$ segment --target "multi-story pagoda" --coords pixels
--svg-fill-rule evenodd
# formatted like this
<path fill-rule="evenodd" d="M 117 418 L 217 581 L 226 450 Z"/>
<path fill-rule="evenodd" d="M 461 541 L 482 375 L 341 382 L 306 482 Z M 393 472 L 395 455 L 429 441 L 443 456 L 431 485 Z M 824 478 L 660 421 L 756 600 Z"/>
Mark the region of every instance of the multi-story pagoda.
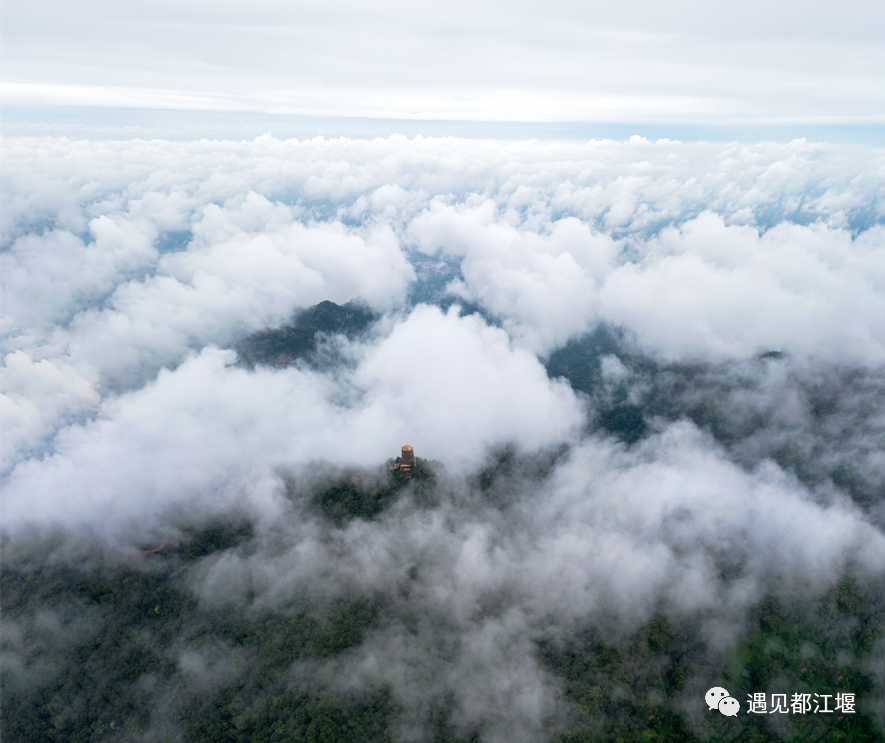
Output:
<path fill-rule="evenodd" d="M 413 447 L 409 445 L 403 445 L 400 463 L 400 467 L 408 473 L 415 464 L 415 459 Z"/>
<path fill-rule="evenodd" d="M 416 460 L 412 446 L 408 445 L 404 445 L 402 448 L 401 455 L 390 467 L 391 472 L 401 469 L 406 473 L 407 477 L 411 477 L 411 469 L 416 465 Z"/>

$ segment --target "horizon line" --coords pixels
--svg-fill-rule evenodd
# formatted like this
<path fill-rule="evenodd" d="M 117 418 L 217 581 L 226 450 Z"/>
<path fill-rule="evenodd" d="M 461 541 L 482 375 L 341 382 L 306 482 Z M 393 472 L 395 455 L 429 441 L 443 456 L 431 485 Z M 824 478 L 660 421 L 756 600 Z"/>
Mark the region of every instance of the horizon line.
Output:
<path fill-rule="evenodd" d="M 175 141 L 197 141 L 203 139 L 223 141 L 250 141 L 267 133 L 278 139 L 308 139 L 325 138 L 374 139 L 400 135 L 408 137 L 479 139 L 565 141 L 585 141 L 595 139 L 627 140 L 634 135 L 654 141 L 663 139 L 685 142 L 777 141 L 782 142 L 802 139 L 840 144 L 860 144 L 885 148 L 885 123 L 744 122 L 634 121 L 499 121 L 456 119 L 412 119 L 357 116 L 270 113 L 254 111 L 81 106 L 65 105 L 34 107 L 4 106 L 0 111 L 0 131 L 4 137 L 59 136 L 87 139 L 167 139 Z"/>

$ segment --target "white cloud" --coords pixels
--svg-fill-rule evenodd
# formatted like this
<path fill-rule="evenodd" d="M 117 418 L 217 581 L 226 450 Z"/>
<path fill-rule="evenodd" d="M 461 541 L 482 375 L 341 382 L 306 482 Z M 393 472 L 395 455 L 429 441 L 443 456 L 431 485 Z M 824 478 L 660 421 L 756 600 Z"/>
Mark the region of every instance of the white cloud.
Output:
<path fill-rule="evenodd" d="M 570 336 L 585 330 L 594 318 L 598 283 L 611 269 L 617 248 L 610 237 L 594 233 L 573 216 L 550 224 L 548 235 L 530 229 L 518 230 L 499 217 L 494 201 L 487 200 L 473 208 L 469 204 L 452 207 L 436 201 L 409 225 L 409 233 L 423 251 L 430 252 L 440 249 L 451 255 L 463 256 L 461 268 L 465 282 L 456 282 L 451 290 L 467 299 L 480 301 L 493 313 L 507 318 L 506 327 L 526 339 L 531 347 L 543 351 L 565 342 Z"/>
<path fill-rule="evenodd" d="M 90 221 L 89 227 L 93 241 L 87 244 L 68 231 L 51 231 L 43 235 L 29 234 L 16 239 L 9 251 L 0 255 L 0 268 L 3 278 L 5 317 L 1 320 L 0 331 L 6 334 L 29 327 L 42 328 L 49 324 L 67 321 L 76 308 L 97 302 L 129 273 L 156 261 L 157 254 L 152 245 L 155 235 L 147 225 L 137 225 L 115 216 L 100 216 Z"/>
<path fill-rule="evenodd" d="M 843 498 L 825 503 L 769 462 L 749 472 L 728 461 L 713 442 L 689 423 L 676 423 L 631 452 L 598 438 L 584 439 L 544 482 L 521 482 L 517 476 L 505 482 L 506 502 L 497 502 L 465 484 L 459 475 L 445 483 L 441 504 L 432 510 L 397 507 L 376 522 L 359 522 L 331 533 L 297 517 L 281 518 L 258 538 L 259 551 L 206 561 L 192 577 L 194 589 L 206 603 L 239 605 L 249 596 L 257 608 L 285 605 L 291 595 L 385 595 L 393 618 L 370 632 L 361 646 L 331 665 L 333 671 L 355 683 L 389 684 L 409 724 L 398 734 L 405 740 L 422 738 L 421 723 L 440 699 L 453 699 L 455 726 L 484 725 L 484 740 L 537 740 L 560 711 L 557 684 L 537 661 L 535 639 L 562 639 L 590 626 L 609 638 L 629 634 L 663 609 L 672 617 L 698 622 L 710 649 L 723 649 L 742 631 L 746 610 L 767 595 L 812 596 L 834 585 L 847 569 L 881 575 L 885 568 L 885 537 Z M 408 631 L 394 618 L 409 617 Z"/>
<path fill-rule="evenodd" d="M 368 390 L 369 414 L 383 409 L 407 438 L 422 442 L 435 458 L 444 457 L 474 465 L 485 456 L 484 446 L 514 442 L 532 450 L 564 440 L 581 421 L 581 413 L 572 390 L 559 381 L 551 382 L 535 356 L 523 348 L 514 348 L 504 331 L 486 326 L 476 315 L 458 319 L 455 307 L 445 316 L 434 308 L 419 306 L 406 322 L 399 324 L 358 371 L 355 381 Z"/>
<path fill-rule="evenodd" d="M 184 570 L 190 587 L 205 606 L 230 603 L 272 612 L 304 595 L 320 605 L 340 595 L 382 596 L 396 610 L 360 646 L 324 667 L 388 684 L 411 720 L 423 719 L 441 699 L 454 699 L 454 725 L 482 725 L 487 740 L 538 740 L 560 713 L 559 692 L 533 653 L 535 639 L 565 637 L 577 626 L 628 632 L 659 611 L 699 621 L 712 648 L 738 633 L 747 608 L 766 594 L 815 596 L 849 572 L 882 576 L 885 566 L 881 505 L 873 499 L 885 471 L 881 454 L 885 267 L 880 153 L 867 149 L 814 144 L 694 145 L 640 139 L 569 144 L 414 139 L 281 141 L 266 137 L 241 143 L 11 141 L 3 144 L 12 191 L 5 264 L 4 418 L 3 532 L 11 545 L 28 544 L 36 531 L 57 527 L 101 546 L 129 550 L 234 512 L 254 522 L 253 550 L 231 550 Z M 286 322 L 296 307 L 363 296 L 382 318 L 365 337 L 329 341 L 346 364 L 322 371 L 304 365 L 246 370 L 224 346 L 248 332 Z M 342 466 L 376 467 L 406 444 L 448 466 L 432 505 L 403 498 L 378 517 L 335 528 L 305 505 L 310 484 Z M 578 396 L 564 380 L 549 379 L 539 358 L 602 321 L 627 332 L 616 348 L 598 348 L 599 388 Z M 404 301 L 416 276 L 407 257 L 460 269 L 447 297 L 479 303 L 497 323 Z M 593 425 L 615 398 L 646 408 L 647 436 L 627 447 Z M 492 452 L 510 444 L 512 457 L 485 490 L 475 478 Z M 212 669 L 185 652 L 180 664 L 194 678 L 237 673 L 233 665 Z M 688 420 L 700 408 L 723 417 L 718 440 Z M 812 461 L 800 482 L 783 451 Z M 787 350 L 780 359 L 755 359 L 761 350 Z M 180 233 L 174 251 L 162 241 L 168 232 Z M 415 618 L 409 633 L 396 623 L 401 615 Z M 420 738 L 422 730 L 401 728 L 401 738 Z"/>
<path fill-rule="evenodd" d="M 852 240 L 850 233 L 820 225 L 806 227 L 784 223 L 761 235 L 754 228 L 725 226 L 720 216 L 706 213 L 676 229 L 665 230 L 644 247 L 644 259 L 618 268 L 608 278 L 600 296 L 600 317 L 635 331 L 644 345 L 670 357 L 744 357 L 769 349 L 877 364 L 885 360 L 885 294 L 882 290 L 882 268 L 885 264 L 885 234 L 880 226 L 872 229 L 860 240 Z"/>
<path fill-rule="evenodd" d="M 352 377 L 336 384 L 320 375 L 296 369 L 247 371 L 230 365 L 235 355 L 209 347 L 143 389 L 103 401 L 97 421 L 60 430 L 51 457 L 22 461 L 11 474 L 4 502 L 5 525 L 103 522 L 110 529 L 152 528 L 168 509 L 222 513 L 240 498 L 257 501 L 259 507 L 275 498 L 267 488 L 277 467 L 303 465 L 314 460 L 332 459 L 338 464 L 370 465 L 395 454 L 405 437 L 420 442 L 420 451 L 459 466 L 476 466 L 491 446 L 514 443 L 528 450 L 565 441 L 582 421 L 582 412 L 571 390 L 564 383 L 550 381 L 535 356 L 512 346 L 505 332 L 487 326 L 475 317 L 459 318 L 454 311 L 444 316 L 436 308 L 420 307 L 377 345 L 358 350 L 364 359 Z"/>
<path fill-rule="evenodd" d="M 186 252 L 168 254 L 157 260 L 153 277 L 120 283 L 100 308 L 89 308 L 73 290 L 54 294 L 58 306 L 74 316 L 67 328 L 55 330 L 49 345 L 67 349 L 68 356 L 79 363 L 93 364 L 114 384 L 131 384 L 165 365 L 177 363 L 190 349 L 210 343 L 229 343 L 237 333 L 280 324 L 291 317 L 293 310 L 327 300 L 343 303 L 360 296 L 381 310 L 402 299 L 413 271 L 403 257 L 393 232 L 385 226 L 353 232 L 336 223 L 303 224 L 293 220 L 292 210 L 251 193 L 237 208 L 204 207 L 202 218 L 193 224 L 194 239 Z M 17 286 L 6 306 L 26 322 L 30 312 L 49 311 L 40 298 L 53 295 L 43 274 L 36 270 L 29 275 L 10 276 Z M 78 257 L 92 274 L 98 261 L 88 255 Z M 93 277 L 92 283 L 82 280 L 93 292 L 110 288 Z M 56 264 L 60 251 L 45 251 L 45 263 Z M 155 258 L 156 253 L 144 235 L 141 241 Z"/>
<path fill-rule="evenodd" d="M 24 351 L 17 351 L 6 355 L 0 383 L 0 418 L 2 422 L 2 447 L 0 455 L 4 468 L 14 461 L 22 450 L 26 451 L 42 443 L 43 438 L 54 432 L 57 422 L 73 414 L 90 411 L 98 405 L 100 398 L 97 389 L 97 376 L 93 370 L 79 372 L 70 365 L 59 361 L 40 360 L 36 362 Z"/>
<path fill-rule="evenodd" d="M 454 294 L 488 308 L 515 342 L 543 354 L 603 320 L 631 330 L 647 350 L 665 358 L 742 358 L 770 348 L 819 358 L 876 364 L 882 359 L 885 280 L 881 220 L 881 155 L 868 149 L 806 143 L 695 145 L 641 139 L 575 144 L 424 139 L 279 141 L 267 136 L 251 142 L 72 142 L 65 140 L 5 140 L 4 161 L 9 181 L 9 250 L 3 253 L 5 349 L 91 379 L 98 373 L 104 395 L 140 385 L 209 343 L 226 345 L 240 334 L 286 321 L 294 309 L 328 299 L 341 303 L 360 295 L 381 312 L 402 303 L 414 274 L 401 248 L 443 252 L 459 263 L 462 277 L 449 287 Z M 62 409 L 21 398 L 44 412 L 14 413 L 41 422 L 21 441 L 38 442 L 66 420 Z M 160 254 L 164 233 L 183 234 L 186 250 Z M 89 229 L 88 243 L 74 232 Z M 808 226 L 788 222 L 798 215 Z"/>

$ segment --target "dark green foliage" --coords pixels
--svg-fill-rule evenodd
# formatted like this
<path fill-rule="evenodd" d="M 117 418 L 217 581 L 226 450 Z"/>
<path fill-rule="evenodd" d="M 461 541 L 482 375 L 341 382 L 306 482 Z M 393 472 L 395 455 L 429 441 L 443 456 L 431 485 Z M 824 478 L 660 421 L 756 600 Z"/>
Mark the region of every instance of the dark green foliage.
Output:
<path fill-rule="evenodd" d="M 531 454 L 519 454 L 513 446 L 505 446 L 492 453 L 486 466 L 470 479 L 472 484 L 485 495 L 486 499 L 503 506 L 516 494 L 515 483 L 524 484 L 530 482 L 539 482 L 549 476 L 568 451 L 568 445 L 556 447 Z"/>
<path fill-rule="evenodd" d="M 550 669 L 564 680 L 573 711 L 570 729 L 559 738 L 563 741 L 681 741 L 703 743 L 726 741 L 787 741 L 795 743 L 810 741 L 850 741 L 880 743 L 885 737 L 874 719 L 864 711 L 864 700 L 872 700 L 876 690 L 864 662 L 875 642 L 885 640 L 885 595 L 880 584 L 862 587 L 849 579 L 815 603 L 788 608 L 772 596 L 761 602 L 752 613 L 750 630 L 723 659 L 708 653 L 692 627 L 675 625 L 660 615 L 627 640 L 610 644 L 590 632 L 563 646 L 543 642 L 538 649 Z M 755 692 L 789 694 L 855 692 L 858 712 L 841 716 L 809 713 L 784 715 L 785 720 L 773 720 L 771 715 L 748 714 L 747 695 Z M 692 727 L 682 712 L 688 680 L 701 679 L 692 686 L 701 697 L 708 686 L 723 685 L 741 704 L 741 714 L 733 720 L 698 704 L 703 711 L 703 725 Z"/>
<path fill-rule="evenodd" d="M 383 602 L 361 599 L 337 602 L 318 614 L 294 607 L 285 615 L 201 610 L 177 585 L 175 575 L 157 558 L 158 573 L 147 574 L 122 568 L 112 575 L 60 570 L 31 574 L 3 568 L 4 622 L 17 621 L 33 606 L 90 619 L 92 627 L 66 649 L 53 649 L 60 667 L 32 689 L 19 688 L 4 670 L 2 721 L 5 742 L 128 740 L 161 723 L 157 710 L 166 709 L 165 725 L 177 725 L 187 741 L 388 741 L 397 711 L 388 690 L 379 687 L 359 695 L 331 691 L 310 681 L 293 682 L 288 669 L 299 661 L 328 659 L 359 645 L 387 610 Z M 568 728 L 555 736 L 559 741 L 674 741 L 714 743 L 721 741 L 883 741 L 882 733 L 863 705 L 877 690 L 863 662 L 875 644 L 885 638 L 882 586 L 863 586 L 849 579 L 812 605 L 788 607 L 772 596 L 759 604 L 751 615 L 749 633 L 724 657 L 708 654 L 694 627 L 658 616 L 625 641 L 611 642 L 589 631 L 564 645 L 540 642 L 539 652 L 549 670 L 563 680 L 565 699 L 572 713 Z M 789 715 L 787 732 L 776 728 L 769 717 L 745 714 L 747 694 L 757 692 L 857 693 L 858 713 L 845 716 Z M 725 686 L 742 704 L 742 715 L 734 721 L 710 712 L 698 728 L 684 714 L 685 702 L 703 704 L 692 695 L 713 684 Z M 207 686 L 181 672 L 177 656 L 182 646 L 225 658 L 240 670 Z M 448 712 L 440 707 L 426 723 L 435 743 L 479 741 L 479 730 L 459 737 L 448 722 Z"/>
<path fill-rule="evenodd" d="M 307 605 L 289 607 L 285 615 L 273 612 L 254 617 L 239 609 L 202 610 L 181 585 L 178 571 L 183 561 L 240 545 L 249 532 L 242 526 L 228 528 L 217 527 L 193 534 L 182 545 L 166 547 L 146 558 L 140 570 L 126 567 L 83 570 L 60 567 L 29 573 L 4 564 L 0 577 L 5 627 L 23 626 L 27 665 L 36 675 L 25 685 L 5 667 L 2 671 L 2 730 L 4 742 L 129 740 L 155 727 L 184 730 L 186 740 L 274 741 L 279 740 L 334 741 L 387 741 L 391 704 L 385 690 L 369 691 L 365 697 L 337 694 L 317 689 L 292 690 L 287 671 L 294 662 L 331 658 L 359 645 L 382 613 L 382 604 L 362 598 L 336 602 L 321 611 Z M 239 668 L 232 681 L 220 687 L 205 684 L 181 671 L 178 654 L 185 648 Z M 56 638 L 43 639 L 34 612 L 64 620 Z M 46 656 L 51 656 L 52 666 L 40 667 Z M 2 648 L 8 662 L 12 645 Z"/>
<path fill-rule="evenodd" d="M 184 541 L 181 546 L 181 553 L 185 560 L 196 560 L 216 551 L 229 549 L 249 539 L 252 535 L 251 524 L 219 524 L 219 525 L 195 532 Z"/>
<path fill-rule="evenodd" d="M 376 621 L 380 610 L 380 605 L 364 600 L 348 603 L 338 602 L 327 614 L 324 620 L 313 634 L 307 646 L 312 655 L 323 657 L 331 657 L 349 648 L 358 646 L 362 641 L 366 631 L 372 627 Z"/>
<path fill-rule="evenodd" d="M 147 557 L 137 566 L 19 568 L 5 563 L 0 574 L 4 627 L 21 633 L 3 646 L 1 720 L 4 741 L 122 741 L 139 739 L 201 741 L 391 741 L 401 711 L 387 688 L 374 685 L 357 694 L 318 682 L 313 669 L 360 646 L 377 626 L 415 627 L 407 588 L 395 596 L 356 596 L 322 604 L 298 594 L 276 609 L 228 606 L 217 609 L 201 607 L 187 591 L 185 575 L 200 557 L 233 550 L 242 555 L 252 550 L 250 531 L 242 525 L 215 525 Z M 885 591 L 881 584 L 847 580 L 815 602 L 789 602 L 770 596 L 753 608 L 747 632 L 724 654 L 708 651 L 695 625 L 660 614 L 628 638 L 615 641 L 591 629 L 565 640 L 538 642 L 538 652 L 546 669 L 559 679 L 570 718 L 547 739 L 572 742 L 663 741 L 710 743 L 725 741 L 849 741 L 871 743 L 883 741 L 883 733 L 864 705 L 880 692 L 866 661 L 885 643 Z M 856 693 L 856 715 L 791 715 L 778 722 L 769 716 L 745 714 L 747 693 Z M 532 459 L 505 449 L 490 465 L 483 495 L 488 498 L 527 477 L 542 477 L 561 451 Z M 451 726 L 452 699 L 431 699 L 423 725 L 433 743 L 479 742 L 483 728 L 460 731 Z M 702 692 L 711 685 L 723 685 L 742 703 L 742 715 L 733 720 L 704 709 Z M 416 492 L 434 480 L 430 463 L 419 458 L 412 480 L 391 474 L 389 486 Z M 24 662 L 30 681 L 8 666 L 13 653 Z M 185 652 L 203 659 L 188 670 L 181 657 Z M 407 580 L 420 580 L 420 568 L 412 567 Z M 703 713 L 686 714 L 693 704 Z M 345 518 L 368 518 L 364 512 Z"/>
<path fill-rule="evenodd" d="M 855 502 L 862 507 L 871 508 L 885 499 L 885 490 L 864 479 L 851 464 L 840 464 L 829 473 L 834 484 L 848 493 Z"/>
<path fill-rule="evenodd" d="M 602 356 L 613 354 L 620 352 L 621 337 L 619 333 L 604 325 L 599 325 L 592 333 L 571 341 L 551 354 L 545 364 L 549 377 L 565 377 L 575 390 L 591 394 L 601 383 L 601 370 L 600 361 Z"/>
<path fill-rule="evenodd" d="M 599 425 L 626 443 L 635 443 L 645 435 L 647 428 L 641 408 L 628 404 L 617 404 L 602 411 L 599 417 Z"/>
<path fill-rule="evenodd" d="M 546 363 L 546 367 L 549 377 L 565 377 L 576 391 L 595 396 L 602 384 L 601 360 L 603 356 L 617 353 L 626 358 L 622 345 L 621 333 L 601 324 L 593 332 L 573 341 L 551 354 Z M 610 399 L 597 399 L 599 409 L 596 424 L 629 445 L 638 441 L 648 432 L 643 409 L 627 401 L 627 387 L 621 386 Z M 632 364 L 644 368 L 650 366 L 646 359 L 629 357 Z"/>
<path fill-rule="evenodd" d="M 540 645 L 541 655 L 552 671 L 563 678 L 566 684 L 566 698 L 573 706 L 572 728 L 558 739 L 564 741 L 595 741 L 640 740 L 693 741 L 686 720 L 667 703 L 679 697 L 687 681 L 699 668 L 695 658 L 703 656 L 703 648 L 695 637 L 694 628 L 672 625 L 660 615 L 625 642 L 617 644 L 604 641 L 591 632 L 577 638 L 565 648 L 545 642 Z M 664 702 L 652 705 L 648 700 L 656 692 Z"/>
<path fill-rule="evenodd" d="M 288 691 L 267 701 L 257 714 L 246 714 L 237 719 L 238 724 L 227 728 L 229 740 L 253 743 L 275 743 L 283 741 L 303 741 L 307 743 L 364 743 L 392 741 L 386 728 L 392 705 L 388 693 L 382 692 L 367 700 L 337 696 L 319 691 L 300 692 Z M 207 741 L 203 725 L 193 725 L 183 709 L 182 717 L 187 741 Z M 224 709 L 220 718 L 224 720 Z M 211 712 L 207 717 L 212 720 Z"/>
<path fill-rule="evenodd" d="M 428 726 L 428 743 L 480 743 L 482 739 L 479 730 L 469 730 L 459 735 L 448 719 L 448 710 L 452 705 L 452 700 L 448 699 L 444 708 L 439 709 L 431 715 Z"/>
<path fill-rule="evenodd" d="M 357 518 L 372 519 L 388 507 L 408 483 L 404 473 L 398 472 L 390 474 L 387 485 L 380 487 L 364 487 L 351 482 L 338 484 L 323 491 L 315 498 L 315 504 L 325 517 L 340 527 L 348 521 Z"/>
<path fill-rule="evenodd" d="M 492 460 L 475 478 L 476 484 L 481 491 L 488 491 L 500 478 L 509 478 L 513 476 L 516 466 L 517 458 L 515 449 L 512 447 L 506 447 L 493 454 Z"/>
<path fill-rule="evenodd" d="M 273 330 L 265 330 L 252 334 L 237 344 L 236 349 L 242 360 L 251 367 L 260 364 L 285 366 L 299 359 L 314 359 L 323 344 L 323 335 L 328 336 L 339 334 L 352 338 L 367 329 L 376 318 L 367 306 L 352 302 L 341 306 L 329 301 L 323 301 L 317 305 L 302 311 L 296 315 L 293 323 Z"/>
<path fill-rule="evenodd" d="M 364 482 L 358 477 L 332 485 L 319 493 L 314 500 L 315 507 L 327 518 L 339 527 L 348 521 L 359 518 L 369 520 L 378 516 L 394 502 L 406 487 L 419 491 L 425 490 L 432 485 L 435 477 L 431 463 L 418 457 L 409 478 L 403 470 L 388 471 L 386 466 L 381 485 L 373 481 Z"/>
<path fill-rule="evenodd" d="M 792 376 L 786 387 L 807 410 L 807 417 L 795 422 L 778 412 L 778 403 L 766 390 L 767 379 L 789 372 L 789 357 L 778 351 L 768 351 L 745 363 L 723 365 L 661 362 L 640 354 L 618 331 L 601 325 L 591 333 L 571 341 L 551 354 L 546 363 L 548 376 L 566 378 L 574 389 L 591 397 L 595 415 L 589 423 L 631 445 L 649 434 L 651 421 L 673 422 L 687 419 L 711 435 L 744 466 L 752 466 L 746 451 L 753 451 L 755 461 L 768 457 L 808 486 L 821 486 L 831 481 L 874 517 L 885 495 L 881 478 L 864 476 L 855 462 L 871 455 L 881 434 L 875 415 L 876 406 L 863 406 L 859 401 L 872 394 L 882 394 L 881 376 L 876 372 L 831 369 L 817 377 Z M 631 374 L 621 385 L 602 379 L 602 356 L 615 354 Z M 761 452 L 759 445 L 771 446 Z"/>
<path fill-rule="evenodd" d="M 116 576 L 68 569 L 46 570 L 36 577 L 5 568 L 2 572 L 4 622 L 26 617 L 35 604 L 48 613 L 91 626 L 70 633 L 73 644 L 55 650 L 56 670 L 33 691 L 16 688 L 4 674 L 2 717 L 4 741 L 90 741 L 147 727 L 152 711 L 151 700 L 140 683 L 146 678 L 170 679 L 176 667 L 167 650 L 180 634 L 182 626 L 195 620 L 196 606 L 192 599 L 176 590 L 167 576 L 122 570 Z M 29 642 L 39 642 L 35 628 L 28 627 Z"/>

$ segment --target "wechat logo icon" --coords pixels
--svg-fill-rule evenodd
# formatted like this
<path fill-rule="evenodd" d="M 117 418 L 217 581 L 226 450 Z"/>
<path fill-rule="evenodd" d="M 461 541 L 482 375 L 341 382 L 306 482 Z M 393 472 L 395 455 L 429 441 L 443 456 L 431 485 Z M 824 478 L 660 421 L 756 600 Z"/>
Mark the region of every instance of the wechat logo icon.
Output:
<path fill-rule="evenodd" d="M 705 696 L 705 700 L 710 710 L 717 709 L 724 715 L 729 716 L 737 716 L 740 708 L 739 702 L 730 696 L 727 690 L 721 687 L 713 687 L 706 692 Z"/>

